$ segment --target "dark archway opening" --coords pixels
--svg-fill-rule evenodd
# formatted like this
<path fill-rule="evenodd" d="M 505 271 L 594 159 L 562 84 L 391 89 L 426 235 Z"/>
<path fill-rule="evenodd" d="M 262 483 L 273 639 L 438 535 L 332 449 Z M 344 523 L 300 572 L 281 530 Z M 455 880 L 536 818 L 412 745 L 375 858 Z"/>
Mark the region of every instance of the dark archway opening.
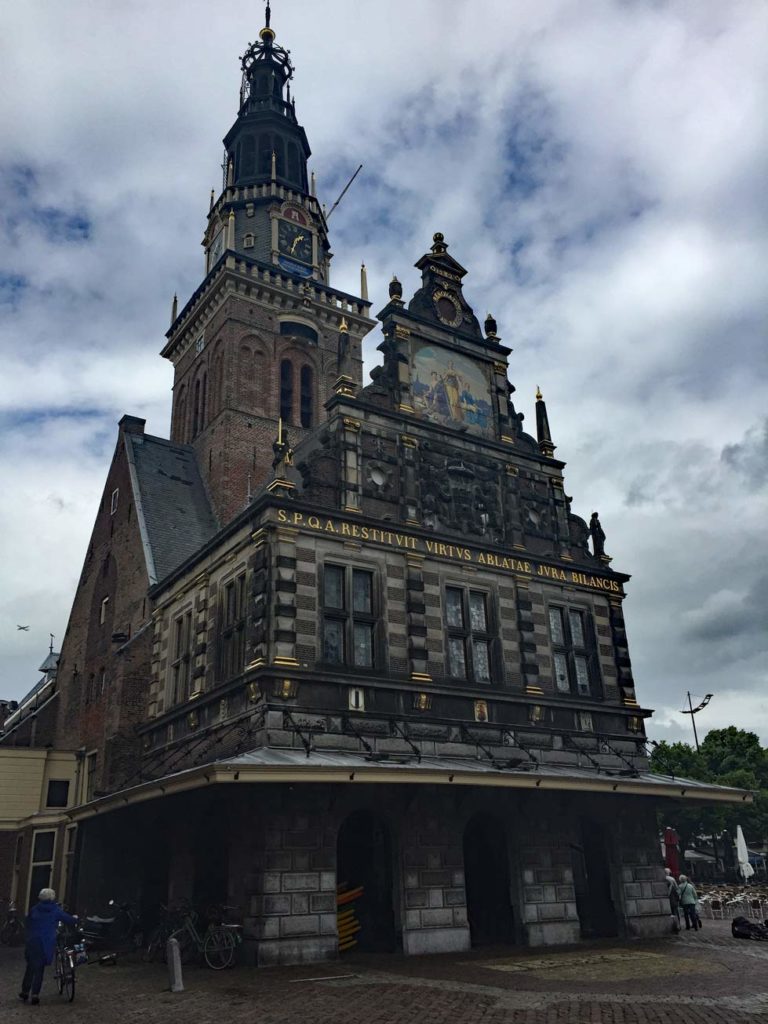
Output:
<path fill-rule="evenodd" d="M 513 942 L 513 912 L 510 899 L 510 884 L 507 846 L 503 828 L 496 818 L 486 814 L 478 814 L 473 817 L 465 828 L 463 844 L 467 910 L 471 936 L 472 946 L 507 943 Z"/>
<path fill-rule="evenodd" d="M 596 822 L 584 819 L 580 825 L 580 845 L 571 846 L 576 901 L 582 938 L 616 937 L 619 931 L 617 916 L 611 890 L 611 865 L 604 827 Z"/>
<path fill-rule="evenodd" d="M 339 900 L 338 914 L 340 951 L 391 952 L 395 947 L 395 926 L 393 904 L 392 850 L 388 829 L 381 819 L 369 810 L 359 810 L 351 814 L 343 823 L 339 831 L 337 843 L 337 877 Z"/>

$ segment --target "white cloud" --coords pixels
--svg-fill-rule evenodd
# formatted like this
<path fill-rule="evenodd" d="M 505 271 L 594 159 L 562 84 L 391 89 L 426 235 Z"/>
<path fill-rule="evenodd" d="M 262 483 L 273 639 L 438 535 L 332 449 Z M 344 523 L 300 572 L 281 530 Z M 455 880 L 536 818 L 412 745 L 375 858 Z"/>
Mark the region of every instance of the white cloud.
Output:
<path fill-rule="evenodd" d="M 767 661 L 760 633 L 743 628 L 746 611 L 765 611 L 766 448 L 764 443 L 766 222 L 762 193 L 768 147 L 764 122 L 766 6 L 749 2 L 500 2 L 331 0 L 321 8 L 306 1 L 276 6 L 272 22 L 295 59 L 297 110 L 310 138 L 322 198 L 330 204 L 360 161 L 365 168 L 331 221 L 336 285 L 355 292 L 365 258 L 374 302 L 383 305 L 392 271 L 413 291 L 418 276 L 411 266 L 440 229 L 469 273 L 465 291 L 480 317 L 491 308 L 513 353 L 510 373 L 531 430 L 535 386 L 541 384 L 576 512 L 600 510 L 615 568 L 633 573 L 626 612 L 640 700 L 660 709 L 654 734 L 673 735 L 686 689 L 714 693 L 711 722 L 768 728 L 762 703 Z M 221 139 L 234 119 L 239 81 L 237 57 L 259 30 L 260 9 L 236 19 L 204 3 L 29 0 L 6 11 L 0 169 L 0 346 L 3 352 L 0 522 L 5 585 L 0 617 L 3 695 L 19 696 L 34 679 L 50 630 L 61 635 L 122 412 L 144 415 L 151 433 L 167 433 L 171 374 L 159 355 L 174 290 L 184 302 L 202 278 L 201 239 L 209 188 L 220 183 Z M 85 219 L 87 237 L 66 240 L 51 230 L 51 210 Z M 375 336 L 366 345 L 369 369 L 378 358 Z M 14 629 L 29 618 L 30 634 Z"/>

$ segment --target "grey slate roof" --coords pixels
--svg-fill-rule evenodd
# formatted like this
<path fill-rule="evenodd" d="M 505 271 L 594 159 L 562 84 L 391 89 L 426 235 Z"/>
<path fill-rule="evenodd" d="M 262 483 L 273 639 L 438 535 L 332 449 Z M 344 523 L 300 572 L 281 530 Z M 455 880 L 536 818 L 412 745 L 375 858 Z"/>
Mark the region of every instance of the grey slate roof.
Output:
<path fill-rule="evenodd" d="M 126 433 L 125 440 L 139 527 L 141 532 L 150 584 L 158 583 L 202 547 L 217 531 L 219 527 L 197 466 L 194 450 L 190 446 L 174 444 L 167 440 L 149 435 Z"/>

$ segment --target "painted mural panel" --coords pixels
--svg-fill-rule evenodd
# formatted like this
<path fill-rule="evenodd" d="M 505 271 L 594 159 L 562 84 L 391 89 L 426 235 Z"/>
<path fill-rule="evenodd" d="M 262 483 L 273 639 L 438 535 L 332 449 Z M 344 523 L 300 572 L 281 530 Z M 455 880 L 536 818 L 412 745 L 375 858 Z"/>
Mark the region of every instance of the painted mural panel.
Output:
<path fill-rule="evenodd" d="M 456 429 L 462 428 L 491 437 L 494 433 L 491 411 L 489 382 L 482 368 L 464 356 L 438 347 L 424 344 L 414 347 L 412 369 L 412 391 L 414 406 L 417 413 L 434 422 Z"/>

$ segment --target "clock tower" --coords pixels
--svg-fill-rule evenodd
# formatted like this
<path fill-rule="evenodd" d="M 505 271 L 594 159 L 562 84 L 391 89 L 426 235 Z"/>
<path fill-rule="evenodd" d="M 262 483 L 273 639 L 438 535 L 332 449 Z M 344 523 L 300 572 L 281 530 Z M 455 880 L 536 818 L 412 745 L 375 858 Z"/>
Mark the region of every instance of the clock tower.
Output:
<path fill-rule="evenodd" d="M 358 297 L 330 287 L 331 254 L 325 217 L 306 167 L 311 150 L 304 129 L 298 122 L 290 85 L 295 72 L 288 51 L 277 44 L 267 5 L 265 26 L 241 58 L 242 77 L 237 118 L 225 137 L 225 178 L 220 196 L 213 194 L 202 244 L 205 252 L 204 280 L 181 311 L 175 304 L 163 354 L 175 367 L 171 441 L 192 444 L 221 525 L 239 513 L 271 471 L 272 449 L 280 419 L 293 447 L 325 416 L 325 405 L 341 375 L 358 386 L 362 379 L 361 341 L 372 326 L 367 296 Z"/>

